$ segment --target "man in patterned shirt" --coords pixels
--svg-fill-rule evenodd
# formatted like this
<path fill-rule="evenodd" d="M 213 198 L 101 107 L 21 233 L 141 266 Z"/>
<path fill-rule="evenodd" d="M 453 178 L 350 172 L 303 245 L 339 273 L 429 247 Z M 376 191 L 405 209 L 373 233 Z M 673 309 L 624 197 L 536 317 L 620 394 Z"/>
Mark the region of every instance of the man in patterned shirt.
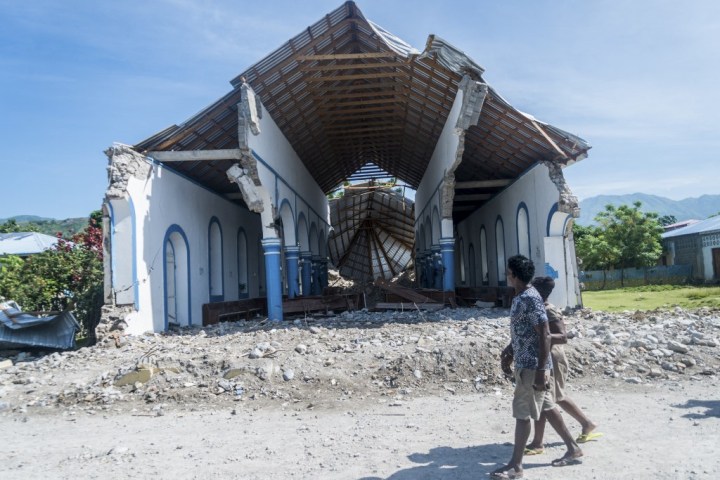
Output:
<path fill-rule="evenodd" d="M 531 433 L 531 419 L 538 420 L 542 412 L 550 424 L 561 437 L 567 447 L 566 455 L 551 462 L 553 466 L 564 466 L 578 464 L 583 453 L 571 435 L 553 401 L 550 391 L 549 372 L 552 367 L 550 356 L 550 335 L 544 303 L 537 290 L 530 285 L 535 269 L 532 261 L 519 254 L 508 259 L 506 275 L 508 284 L 514 287 L 515 293 L 511 309 L 511 344 L 502 352 L 502 368 L 507 374 L 514 356 L 516 385 L 513 401 L 513 416 L 516 420 L 515 439 L 513 454 L 508 464 L 492 472 L 492 478 L 523 478 L 522 460 L 526 443 Z"/>

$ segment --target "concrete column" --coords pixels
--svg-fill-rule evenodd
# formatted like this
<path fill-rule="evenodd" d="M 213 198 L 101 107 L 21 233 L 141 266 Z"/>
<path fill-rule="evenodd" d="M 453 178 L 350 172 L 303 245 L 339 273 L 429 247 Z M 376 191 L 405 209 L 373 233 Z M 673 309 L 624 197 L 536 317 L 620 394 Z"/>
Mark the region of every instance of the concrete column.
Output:
<path fill-rule="evenodd" d="M 416 282 L 418 287 L 422 288 L 423 286 L 424 278 L 425 274 L 424 269 L 424 261 L 421 252 L 417 251 L 415 253 L 415 264 Z"/>
<path fill-rule="evenodd" d="M 443 288 L 442 266 L 442 259 L 439 245 L 435 245 L 431 247 L 432 253 L 432 274 L 433 282 L 430 287 L 439 290 Z"/>
<path fill-rule="evenodd" d="M 288 289 L 288 298 L 292 299 L 299 295 L 298 270 L 299 248 L 298 246 L 285 246 L 285 253 Z"/>
<path fill-rule="evenodd" d="M 322 289 L 320 281 L 321 271 L 321 263 L 322 257 L 318 256 L 312 256 L 312 287 L 311 291 L 312 295 L 322 295 Z"/>
<path fill-rule="evenodd" d="M 328 261 L 326 258 L 322 258 L 320 262 L 320 285 L 321 289 L 320 294 L 323 294 L 324 288 L 328 286 Z"/>
<path fill-rule="evenodd" d="M 423 288 L 432 288 L 434 281 L 433 276 L 432 253 L 430 250 L 426 250 L 423 255 L 424 259 L 424 264 L 425 280 Z"/>
<path fill-rule="evenodd" d="M 307 296 L 311 294 L 312 280 L 312 256 L 311 252 L 307 251 L 308 252 L 302 252 L 300 253 L 302 268 L 302 295 Z"/>
<path fill-rule="evenodd" d="M 265 257 L 266 285 L 268 319 L 272 321 L 283 321 L 282 300 L 282 284 L 280 274 L 281 239 L 276 238 L 266 238 L 262 239 L 262 244 Z"/>
<path fill-rule="evenodd" d="M 443 290 L 455 292 L 455 271 L 454 267 L 455 263 L 454 254 L 454 250 L 455 238 L 440 238 L 440 245 L 442 261 L 442 264 L 444 268 L 443 275 Z"/>

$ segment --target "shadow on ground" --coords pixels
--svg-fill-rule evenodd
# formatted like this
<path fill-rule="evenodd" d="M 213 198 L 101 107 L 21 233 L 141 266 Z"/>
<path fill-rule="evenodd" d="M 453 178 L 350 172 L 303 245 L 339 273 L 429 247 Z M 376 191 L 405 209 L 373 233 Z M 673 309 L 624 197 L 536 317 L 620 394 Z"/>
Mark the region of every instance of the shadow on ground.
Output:
<path fill-rule="evenodd" d="M 687 413 L 682 417 L 694 419 L 703 419 L 711 417 L 715 417 L 720 418 L 720 400 L 697 400 L 691 399 L 684 404 L 674 405 L 675 408 L 682 408 L 686 409 L 695 408 L 703 408 L 706 410 L 701 413 Z"/>
<path fill-rule="evenodd" d="M 359 480 L 466 480 L 481 478 L 505 464 L 512 454 L 512 445 L 497 443 L 463 448 L 437 447 L 426 453 L 414 453 L 407 456 L 410 460 L 419 465 L 400 470 L 385 478 L 372 476 L 368 477 L 363 477 Z M 549 466 L 549 462 L 539 462 L 534 459 L 524 458 L 524 470 Z"/>

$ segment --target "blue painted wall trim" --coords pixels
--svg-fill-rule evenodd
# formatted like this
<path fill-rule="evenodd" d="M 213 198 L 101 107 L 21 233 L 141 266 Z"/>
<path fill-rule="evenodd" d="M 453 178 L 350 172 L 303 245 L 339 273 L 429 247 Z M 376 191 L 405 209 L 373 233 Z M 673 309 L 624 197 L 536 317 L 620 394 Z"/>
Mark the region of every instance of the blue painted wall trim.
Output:
<path fill-rule="evenodd" d="M 307 296 L 311 294 L 312 280 L 312 256 L 310 250 L 305 252 L 301 252 L 302 266 L 302 295 Z"/>
<path fill-rule="evenodd" d="M 550 230 L 552 218 L 554 214 L 558 211 L 558 203 L 556 202 L 551 208 L 548 215 L 547 219 L 546 232 L 546 236 L 550 236 Z"/>
<path fill-rule="evenodd" d="M 191 306 L 192 298 L 191 279 L 190 270 L 191 266 L 190 259 L 190 247 L 185 233 L 179 225 L 173 224 L 168 229 L 165 234 L 163 242 L 163 305 L 164 309 L 163 313 L 164 319 L 164 328 L 166 331 L 169 327 L 167 313 L 167 271 L 166 264 L 167 246 L 171 233 L 178 233 L 182 238 L 185 243 L 186 250 L 187 274 L 187 314 L 189 326 L 193 324 L 191 315 L 192 311 Z"/>
<path fill-rule="evenodd" d="M 212 216 L 208 225 L 208 276 L 209 298 L 209 302 L 219 302 L 224 301 L 224 257 L 223 233 L 221 224 L 216 216 Z M 211 234 L 212 230 L 212 224 L 217 224 L 220 234 L 220 246 L 219 259 L 221 275 L 220 295 L 212 295 L 212 289 L 213 265 L 212 238 Z"/>
<path fill-rule="evenodd" d="M 238 294 L 238 298 L 249 298 L 250 285 L 248 280 L 250 279 L 248 262 L 249 258 L 248 247 L 249 246 L 246 232 L 243 227 L 239 227 L 236 237 L 237 253 L 237 272 Z M 241 270 L 244 269 L 245 275 L 245 292 L 240 292 L 240 286 Z M 245 250 L 241 256 L 240 247 L 240 242 L 241 234 L 245 241 Z"/>
<path fill-rule="evenodd" d="M 216 197 L 223 200 L 223 201 L 231 204 L 236 207 L 240 207 L 249 212 L 259 216 L 260 214 L 256 214 L 248 209 L 246 209 L 229 199 L 213 190 L 205 186 L 193 179 L 173 169 L 171 163 L 165 163 L 158 161 L 151 157 L 145 157 L 150 164 L 157 166 L 161 166 L 169 172 L 177 176 L 210 193 Z"/>
<path fill-rule="evenodd" d="M 441 238 L 439 240 L 444 270 L 443 271 L 443 287 L 444 291 L 455 291 L 454 251 L 455 239 L 453 238 Z"/>
<path fill-rule="evenodd" d="M 486 272 L 483 267 L 483 258 L 485 261 L 485 268 L 489 268 L 489 261 L 487 249 L 487 230 L 483 224 L 481 224 L 480 232 L 479 236 L 480 264 L 480 271 L 481 275 L 480 282 L 481 285 L 489 285 L 489 271 Z M 483 233 L 485 240 L 485 244 L 482 243 Z M 487 274 L 488 281 L 485 280 L 485 274 Z"/>
<path fill-rule="evenodd" d="M 299 294 L 298 270 L 299 248 L 298 246 L 285 246 L 285 256 L 287 271 L 288 294 L 288 298 L 296 298 Z"/>
<path fill-rule="evenodd" d="M 530 229 L 530 219 L 529 212 L 527 206 L 524 201 L 519 203 L 516 213 L 516 227 L 517 249 L 518 253 L 520 253 L 519 222 L 519 214 L 521 209 L 525 209 L 526 221 L 527 236 L 528 248 L 528 258 L 531 258 L 532 251 Z"/>
<path fill-rule="evenodd" d="M 272 321 L 283 321 L 282 300 L 282 287 L 280 275 L 280 258 L 281 242 L 279 238 L 264 238 L 261 242 L 263 247 L 265 259 L 267 305 L 268 311 L 268 319 Z"/>
<path fill-rule="evenodd" d="M 319 215 L 312 207 L 278 172 L 263 159 L 253 150 L 252 153 L 254 157 L 276 176 L 276 202 L 278 198 L 277 189 L 277 181 L 278 179 L 284 183 L 299 199 L 303 201 L 310 211 L 312 211 L 321 222 L 328 226 L 330 226 L 327 222 L 325 217 Z"/>
<path fill-rule="evenodd" d="M 437 194 L 441 184 L 443 183 L 444 179 L 444 174 L 443 177 L 439 182 L 428 199 L 426 203 L 420 211 L 418 214 L 416 210 L 416 215 L 417 219 L 415 220 L 414 224 L 418 224 L 418 219 L 421 219 L 425 211 L 431 203 L 435 198 Z"/>
<path fill-rule="evenodd" d="M 500 272 L 505 269 L 506 265 L 500 265 L 499 258 L 499 252 L 497 239 L 498 223 L 502 229 L 503 253 L 503 263 L 507 262 L 507 253 L 505 241 L 504 228 L 504 223 L 502 219 L 501 215 L 498 215 L 495 224 L 495 233 L 496 255 L 495 259 L 497 264 L 498 285 L 502 286 L 506 286 L 506 281 L 505 276 Z"/>

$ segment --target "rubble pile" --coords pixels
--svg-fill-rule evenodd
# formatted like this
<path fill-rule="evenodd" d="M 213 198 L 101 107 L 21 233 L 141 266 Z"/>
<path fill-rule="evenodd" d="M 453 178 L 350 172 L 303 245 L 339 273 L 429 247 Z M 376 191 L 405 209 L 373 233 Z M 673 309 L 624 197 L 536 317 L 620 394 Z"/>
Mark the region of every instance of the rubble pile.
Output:
<path fill-rule="evenodd" d="M 226 405 L 232 408 L 259 408 L 270 405 L 299 405 L 310 408 L 341 406 L 350 402 L 383 402 L 395 406 L 412 396 L 467 394 L 497 394 L 511 391 L 512 385 L 499 370 L 499 353 L 509 340 L 509 310 L 496 308 L 448 308 L 437 311 L 346 312 L 330 318 L 311 317 L 280 323 L 261 321 L 227 323 L 138 336 L 108 336 L 97 345 L 73 351 L 49 353 L 0 352 L 0 415 L 61 409 L 70 415 L 77 411 L 133 410 L 159 416 L 167 408 L 192 409 Z M 668 311 L 609 313 L 580 310 L 565 317 L 570 340 L 565 348 L 571 365 L 572 388 L 590 388 L 598 382 L 610 381 L 629 385 L 669 381 L 698 381 L 720 373 L 720 311 L 707 308 L 689 312 L 678 308 Z"/>

